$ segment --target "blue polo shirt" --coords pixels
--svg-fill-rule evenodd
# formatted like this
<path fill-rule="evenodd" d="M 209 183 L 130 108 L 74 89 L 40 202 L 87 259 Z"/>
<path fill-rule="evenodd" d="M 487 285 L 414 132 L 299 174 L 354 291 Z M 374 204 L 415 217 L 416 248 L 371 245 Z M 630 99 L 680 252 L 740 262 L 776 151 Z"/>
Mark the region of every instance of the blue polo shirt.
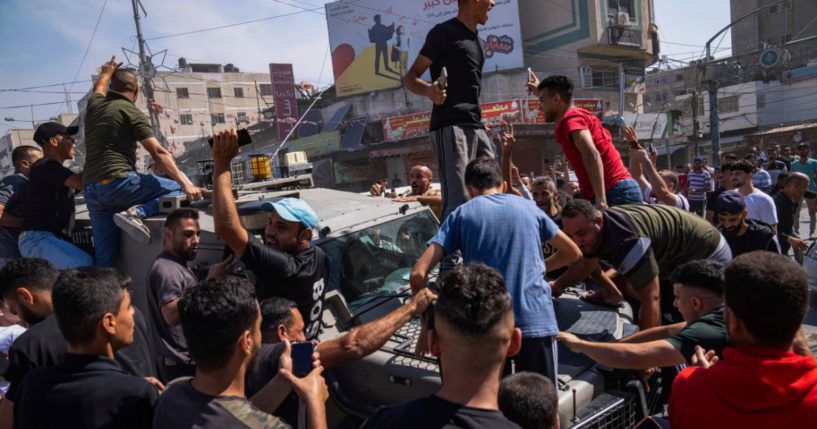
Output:
<path fill-rule="evenodd" d="M 461 252 L 465 263 L 474 262 L 485 264 L 499 271 L 504 277 L 507 289 L 512 298 L 516 323 L 525 338 L 534 338 L 552 336 L 558 333 L 550 286 L 544 279 L 545 263 L 542 251 L 542 244 L 552 239 L 558 232 L 558 226 L 531 201 L 509 194 L 493 194 L 475 198 L 460 206 L 445 219 L 438 232 L 429 242 L 440 245 L 448 255 L 457 250 Z"/>

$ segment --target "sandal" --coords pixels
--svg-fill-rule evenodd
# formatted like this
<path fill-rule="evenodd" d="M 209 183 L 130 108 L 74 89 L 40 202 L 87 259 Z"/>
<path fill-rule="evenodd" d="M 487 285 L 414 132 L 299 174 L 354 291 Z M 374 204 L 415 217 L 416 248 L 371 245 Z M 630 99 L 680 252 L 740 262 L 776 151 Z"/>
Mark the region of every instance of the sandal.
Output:
<path fill-rule="evenodd" d="M 623 299 L 616 303 L 612 304 L 605 301 L 604 293 L 600 290 L 593 290 L 591 291 L 587 291 L 580 294 L 581 299 L 594 305 L 615 308 L 619 307 Z"/>
<path fill-rule="evenodd" d="M 133 239 L 140 244 L 149 244 L 151 240 L 151 235 L 150 230 L 142 221 L 135 212 L 133 209 L 121 212 L 114 215 L 114 222 L 120 229 L 126 233 Z"/>

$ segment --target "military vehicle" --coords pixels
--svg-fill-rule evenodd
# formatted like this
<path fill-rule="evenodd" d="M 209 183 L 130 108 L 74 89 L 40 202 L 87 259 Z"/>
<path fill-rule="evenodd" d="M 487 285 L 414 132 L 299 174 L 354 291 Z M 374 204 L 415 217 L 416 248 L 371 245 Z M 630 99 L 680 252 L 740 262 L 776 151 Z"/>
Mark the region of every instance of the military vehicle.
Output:
<path fill-rule="evenodd" d="M 322 220 L 313 244 L 321 247 L 329 258 L 330 276 L 323 311 L 322 341 L 337 337 L 353 328 L 389 313 L 410 296 L 408 281 L 411 268 L 438 227 L 438 221 L 428 208 L 415 203 L 395 203 L 388 199 L 326 189 L 296 189 L 300 184 L 307 185 L 312 181 L 296 177 L 237 189 L 237 204 L 244 227 L 257 236 L 262 236 L 268 214 L 258 210 L 259 201 L 284 197 L 296 197 L 306 200 Z M 381 349 L 359 361 L 325 372 L 332 397 L 327 404 L 330 427 L 354 427 L 381 405 L 404 402 L 435 393 L 440 385 L 439 367 L 434 357 L 415 358 L 413 352 L 420 329 L 420 320 L 415 318 L 399 329 Z M 639 381 L 629 373 L 602 368 L 584 356 L 574 354 L 560 344 L 558 392 L 562 428 L 630 428 L 652 409 Z M 629 307 L 611 308 L 594 306 L 579 299 L 575 291 L 568 291 L 555 304 L 560 328 L 595 340 L 614 340 L 635 331 Z M 164 214 L 146 219 L 154 238 L 149 245 L 140 245 L 122 233 L 119 266 L 134 278 L 132 295 L 135 304 L 147 313 L 146 296 L 146 276 L 154 257 L 161 252 Z M 194 204 L 201 209 L 201 242 L 194 266 L 204 277 L 208 265 L 221 260 L 226 246 L 215 236 L 211 209 L 205 200 Z M 87 211 L 79 205 L 74 234 L 75 242 L 92 252 Z M 164 213 L 188 203 L 182 197 L 166 197 L 159 201 Z M 252 273 L 239 269 L 235 273 L 252 278 Z"/>

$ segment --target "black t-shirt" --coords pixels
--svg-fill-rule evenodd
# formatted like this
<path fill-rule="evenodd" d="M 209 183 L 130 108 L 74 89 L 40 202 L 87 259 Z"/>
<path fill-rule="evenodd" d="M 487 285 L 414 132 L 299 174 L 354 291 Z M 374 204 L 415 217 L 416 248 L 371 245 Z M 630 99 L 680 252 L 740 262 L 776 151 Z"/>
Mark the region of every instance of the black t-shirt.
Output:
<path fill-rule="evenodd" d="M 432 27 L 419 54 L 433 61 L 429 71 L 433 82 L 440 78 L 442 67 L 446 68 L 448 74 L 447 97 L 443 105 L 433 105 L 429 129 L 433 131 L 452 125 L 477 128 L 482 126 L 479 99 L 481 88 L 482 69 L 485 61 L 484 46 L 477 32 L 473 32 L 455 17 Z"/>
<path fill-rule="evenodd" d="M 200 429 L 243 428 L 287 428 L 291 427 L 279 419 L 258 409 L 244 397 L 211 396 L 196 390 L 191 383 L 191 378 L 181 378 L 170 384 L 157 401 L 154 416 L 154 429 L 196 428 Z"/>
<path fill-rule="evenodd" d="M 16 401 L 21 381 L 32 369 L 57 366 L 67 354 L 67 344 L 59 329 L 58 323 L 55 315 L 51 314 L 47 318 L 31 327 L 14 341 L 8 353 L 9 365 L 3 377 L 11 384 L 6 396 L 12 401 Z M 116 353 L 116 360 L 126 372 L 139 377 L 156 377 L 155 355 L 147 340 L 147 328 L 144 318 L 139 310 L 135 308 L 135 315 L 134 342 Z"/>
<path fill-rule="evenodd" d="M 745 234 L 741 236 L 725 234 L 721 225 L 718 228 L 726 239 L 732 252 L 732 256 L 735 257 L 752 251 L 763 250 L 776 253 L 780 253 L 780 247 L 775 233 L 770 226 L 750 219 L 745 220 L 750 224 Z"/>
<path fill-rule="evenodd" d="M 795 213 L 797 209 L 798 203 L 793 201 L 783 192 L 779 192 L 774 196 L 774 201 L 778 219 L 777 230 L 778 234 L 793 234 L 794 220 Z M 782 244 L 785 240 L 781 237 L 781 242 Z"/>
<path fill-rule="evenodd" d="M 100 356 L 66 354 L 62 362 L 54 367 L 34 369 L 25 377 L 19 390 L 18 398 L 14 403 L 14 428 L 54 428 L 58 427 L 97 428 L 151 428 L 154 404 L 158 397 L 157 389 L 143 379 L 126 373 L 116 361 Z"/>
<path fill-rule="evenodd" d="M 21 174 L 17 173 L 5 177 L 0 180 L 0 206 L 4 206 L 4 212 L 22 219 L 21 202 L 26 198 L 29 183 L 28 178 Z M 17 245 L 17 241 L 21 228 L 0 226 L 0 258 L 8 258 L 8 259 L 20 257 Z"/>
<path fill-rule="evenodd" d="M 154 261 L 148 276 L 148 303 L 153 324 L 157 334 L 157 350 L 161 356 L 172 358 L 183 363 L 191 363 L 189 352 L 181 325 L 169 326 L 165 321 L 161 311 L 162 307 L 172 301 L 181 298 L 182 292 L 186 289 L 196 285 L 197 281 L 195 274 L 189 268 L 186 261 L 177 258 L 163 250 Z"/>
<path fill-rule="evenodd" d="M 66 235 L 75 211 L 75 205 L 74 200 L 75 190 L 64 185 L 65 181 L 75 173 L 64 167 L 57 161 L 46 158 L 42 158 L 33 164 L 30 171 L 30 181 L 28 195 L 24 203 L 23 211 L 24 215 L 23 222 L 23 231 L 48 231 L 60 236 Z"/>
<path fill-rule="evenodd" d="M 307 339 L 314 339 L 319 332 L 323 303 L 328 272 L 327 260 L 322 250 L 312 245 L 302 252 L 293 255 L 267 246 L 255 239 L 251 239 L 244 251 L 242 260 L 246 265 L 256 276 L 256 290 L 257 298 L 261 300 L 271 297 L 281 297 L 295 302 L 305 322 L 305 332 Z"/>
<path fill-rule="evenodd" d="M 696 345 L 700 345 L 705 350 L 714 350 L 718 356 L 722 356 L 722 351 L 728 345 L 728 341 L 725 324 L 723 320 L 723 306 L 690 323 L 678 333 L 666 340 L 689 362 L 694 354 Z"/>
<path fill-rule="evenodd" d="M 505 428 L 516 429 L 520 427 L 506 419 L 500 411 L 471 408 L 442 399 L 436 395 L 433 395 L 400 405 L 381 407 L 362 425 L 360 429 L 377 428 L 404 429 L 427 428 L 443 429 L 466 428 Z"/>

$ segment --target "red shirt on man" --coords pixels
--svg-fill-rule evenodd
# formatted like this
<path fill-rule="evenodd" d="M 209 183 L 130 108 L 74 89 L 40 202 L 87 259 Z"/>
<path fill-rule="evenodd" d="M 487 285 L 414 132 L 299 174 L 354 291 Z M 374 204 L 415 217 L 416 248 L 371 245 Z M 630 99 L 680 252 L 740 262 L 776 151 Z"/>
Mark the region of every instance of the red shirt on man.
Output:
<path fill-rule="evenodd" d="M 593 199 L 594 193 L 588 173 L 585 169 L 580 152 L 570 137 L 570 133 L 574 131 L 589 130 L 603 166 L 603 174 L 605 191 L 610 191 L 618 182 L 631 178 L 630 173 L 624 165 L 618 152 L 614 146 L 610 132 L 604 128 L 598 118 L 589 111 L 584 109 L 572 107 L 565 112 L 563 117 L 556 126 L 555 131 L 556 139 L 574 170 L 578 179 L 582 196 L 587 199 Z"/>
<path fill-rule="evenodd" d="M 670 424 L 673 429 L 770 428 L 790 428 L 811 427 L 817 423 L 817 366 L 813 356 L 802 356 L 786 351 L 767 348 L 745 347 L 727 347 L 723 353 L 723 359 L 707 369 L 692 366 L 683 371 L 675 378 L 669 403 Z"/>

